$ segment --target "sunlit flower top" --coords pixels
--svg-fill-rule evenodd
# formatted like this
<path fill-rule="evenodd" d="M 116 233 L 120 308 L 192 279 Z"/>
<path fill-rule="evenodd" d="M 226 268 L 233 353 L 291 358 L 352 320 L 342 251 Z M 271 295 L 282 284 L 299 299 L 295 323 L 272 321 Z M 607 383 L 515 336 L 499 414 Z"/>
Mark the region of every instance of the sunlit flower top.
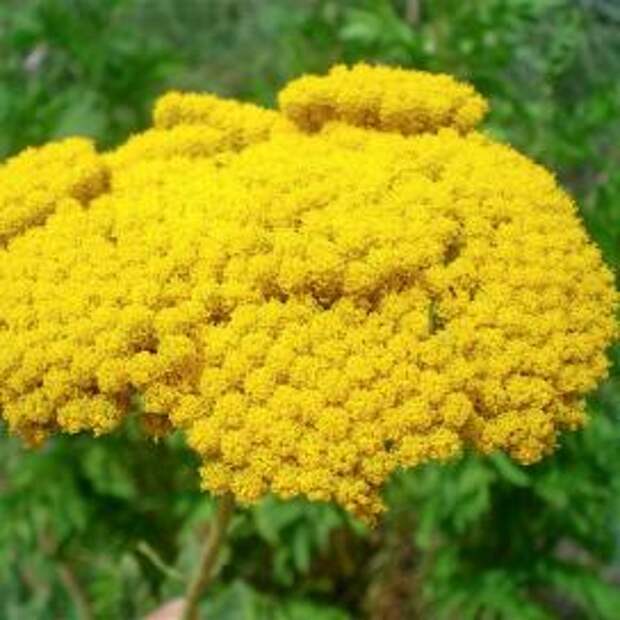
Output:
<path fill-rule="evenodd" d="M 270 491 L 284 498 L 302 494 L 314 500 L 333 500 L 369 521 L 381 510 L 380 487 L 393 470 L 456 455 L 469 446 L 485 454 L 502 449 L 524 464 L 534 462 L 554 449 L 559 431 L 584 424 L 583 397 L 606 373 L 605 349 L 615 335 L 613 278 L 581 226 L 574 204 L 545 169 L 473 129 L 486 111 L 486 102 L 470 87 L 443 75 L 361 65 L 335 68 L 326 77 L 302 77 L 283 88 L 279 112 L 199 94 L 168 93 L 156 103 L 154 126 L 111 153 L 98 154 L 87 140 L 75 138 L 23 152 L 0 167 L 0 408 L 11 429 L 35 445 L 55 431 L 108 433 L 136 408 L 153 434 L 182 428 L 201 459 L 203 487 L 217 493 L 232 492 L 240 502 L 253 502 Z"/>

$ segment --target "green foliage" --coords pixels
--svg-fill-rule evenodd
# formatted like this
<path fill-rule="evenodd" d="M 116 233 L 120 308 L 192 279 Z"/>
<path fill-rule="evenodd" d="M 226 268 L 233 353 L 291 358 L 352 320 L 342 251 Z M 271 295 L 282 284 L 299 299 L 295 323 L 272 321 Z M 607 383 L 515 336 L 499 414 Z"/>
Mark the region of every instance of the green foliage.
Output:
<path fill-rule="evenodd" d="M 433 610 L 431 617 L 472 619 L 485 616 L 507 618 L 554 618 L 552 611 L 558 601 L 575 617 L 614 619 L 620 606 L 620 589 L 601 578 L 605 568 L 613 562 L 617 549 L 617 518 L 620 508 L 620 455 L 617 449 L 620 439 L 620 410 L 615 403 L 609 417 L 599 410 L 586 431 L 567 438 L 557 456 L 527 469 L 518 467 L 502 454 L 483 460 L 470 456 L 448 467 L 430 467 L 418 472 L 401 474 L 387 490 L 393 506 L 414 505 L 418 507 L 415 536 L 418 546 L 425 554 L 426 596 Z"/>
<path fill-rule="evenodd" d="M 278 86 L 304 71 L 322 71 L 336 61 L 381 61 L 455 74 L 473 82 L 492 102 L 488 130 L 554 169 L 575 196 L 587 225 L 613 267 L 620 265 L 620 83 L 613 79 L 620 70 L 620 10 L 614 0 L 498 0 L 462 1 L 386 0 L 217 0 L 5 0 L 0 6 L 0 152 L 2 156 L 55 137 L 77 133 L 93 136 L 102 147 L 112 145 L 146 125 L 153 97 L 170 87 L 210 90 L 272 105 Z M 215 619 L 338 620 L 349 618 L 528 619 L 558 618 L 616 620 L 620 603 L 620 350 L 611 350 L 612 376 L 590 399 L 592 422 L 585 431 L 563 439 L 561 450 L 541 464 L 523 469 L 499 454 L 485 460 L 471 455 L 446 467 L 433 466 L 397 474 L 385 492 L 390 509 L 382 526 L 371 532 L 332 506 L 270 499 L 235 516 L 218 580 L 204 601 L 204 616 Z M 182 593 L 214 504 L 199 492 L 194 460 L 179 436 L 157 444 L 146 444 L 133 420 L 122 433 L 97 440 L 85 436 L 54 439 L 39 451 L 25 451 L 6 435 L 0 438 L 0 616 L 7 619 L 138 618 Z"/>
<path fill-rule="evenodd" d="M 1 121 L 0 154 L 6 154 L 49 139 L 79 133 L 97 138 L 102 145 L 113 144 L 137 128 L 146 125 L 151 102 L 163 80 L 173 67 L 173 56 L 170 47 L 126 19 L 127 2 L 113 0 L 104 2 L 93 0 L 48 0 L 29 2 L 9 0 L 0 6 L 0 51 L 3 61 L 0 67 L 0 117 Z"/>

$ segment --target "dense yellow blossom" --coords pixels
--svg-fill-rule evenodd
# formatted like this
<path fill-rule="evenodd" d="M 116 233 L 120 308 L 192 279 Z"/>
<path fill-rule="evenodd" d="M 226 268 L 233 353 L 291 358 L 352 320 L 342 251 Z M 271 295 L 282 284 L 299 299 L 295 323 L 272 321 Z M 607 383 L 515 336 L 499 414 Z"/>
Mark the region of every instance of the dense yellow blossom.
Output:
<path fill-rule="evenodd" d="M 582 397 L 606 372 L 605 348 L 615 336 L 613 278 L 585 233 L 572 202 L 546 170 L 472 129 L 487 105 L 473 89 L 444 76 L 362 66 L 334 69 L 326 78 L 304 77 L 286 87 L 279 100 L 284 114 L 199 94 L 168 93 L 155 106 L 155 127 L 101 156 L 79 139 L 28 151 L 0 168 L 0 241 L 12 239 L 0 253 L 0 407 L 12 430 L 35 444 L 55 430 L 107 432 L 117 426 L 139 398 L 146 426 L 156 435 L 172 427 L 184 430 L 201 459 L 203 486 L 217 493 L 232 491 L 240 502 L 253 502 L 266 493 L 334 501 L 368 520 L 381 511 L 380 487 L 394 469 L 449 458 L 470 446 L 486 454 L 499 449 L 528 464 L 554 449 L 559 430 L 584 424 Z"/>
<path fill-rule="evenodd" d="M 487 111 L 487 103 L 470 85 L 455 81 L 451 76 L 359 64 L 350 69 L 344 66 L 335 66 L 327 77 L 305 76 L 289 84 L 279 95 L 279 104 L 284 114 L 306 131 L 316 131 L 329 121 L 338 120 L 357 126 L 397 132 L 407 135 L 436 131 L 442 127 L 450 127 L 465 132 L 474 128 Z"/>
<path fill-rule="evenodd" d="M 12 237 L 35 225 L 42 224 L 64 198 L 71 197 L 85 204 L 91 199 L 105 190 L 107 183 L 107 170 L 87 139 L 73 138 L 60 142 L 50 144 L 38 149 L 30 148 L 10 159 L 0 167 L 0 248 Z"/>
<path fill-rule="evenodd" d="M 159 129 L 169 129 L 182 125 L 204 126 L 221 131 L 230 141 L 230 150 L 239 149 L 268 137 L 275 126 L 283 123 L 281 116 L 275 111 L 261 108 L 251 104 L 227 100 L 208 94 L 170 92 L 157 101 L 154 112 L 154 126 Z"/>

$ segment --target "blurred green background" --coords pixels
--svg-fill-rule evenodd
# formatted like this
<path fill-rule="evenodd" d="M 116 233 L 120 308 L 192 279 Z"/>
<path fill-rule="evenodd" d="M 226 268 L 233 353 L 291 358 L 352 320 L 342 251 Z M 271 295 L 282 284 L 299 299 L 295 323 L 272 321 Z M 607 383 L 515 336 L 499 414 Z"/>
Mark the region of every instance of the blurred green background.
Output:
<path fill-rule="evenodd" d="M 551 168 L 577 198 L 586 225 L 615 270 L 620 259 L 620 3 L 616 0 L 367 0 L 2 0 L 0 7 L 0 157 L 7 157 L 25 146 L 76 133 L 92 136 L 103 149 L 147 125 L 153 99 L 168 88 L 207 90 L 273 106 L 278 87 L 303 72 L 323 72 L 334 62 L 375 61 L 450 73 L 472 82 L 492 103 L 486 130 Z M 221 574 L 203 603 L 206 617 L 213 620 L 478 619 L 534 620 L 549 618 L 618 620 L 620 607 L 620 352 L 611 350 L 612 375 L 589 400 L 593 420 L 586 431 L 561 439 L 561 450 L 541 464 L 522 469 L 500 455 L 485 459 L 470 456 L 446 467 L 432 466 L 396 475 L 384 491 L 390 509 L 380 527 L 371 532 L 332 506 L 269 499 L 236 515 Z M 123 433 L 97 440 L 87 437 L 53 439 L 40 451 L 27 452 L 0 427 L 0 619 L 129 619 L 142 617 L 181 593 L 213 506 L 209 498 L 199 493 L 193 459 L 179 436 L 158 444 L 146 443 L 131 420 Z"/>

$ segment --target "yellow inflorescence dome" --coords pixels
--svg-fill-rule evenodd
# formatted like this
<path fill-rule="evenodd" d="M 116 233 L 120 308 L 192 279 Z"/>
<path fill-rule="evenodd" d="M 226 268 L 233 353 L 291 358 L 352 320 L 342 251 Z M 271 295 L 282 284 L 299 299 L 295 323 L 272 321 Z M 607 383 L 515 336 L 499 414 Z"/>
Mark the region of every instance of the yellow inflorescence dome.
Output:
<path fill-rule="evenodd" d="M 170 93 L 157 102 L 154 127 L 112 152 L 98 156 L 86 141 L 73 139 L 26 151 L 0 167 L 0 407 L 12 430 L 34 444 L 56 430 L 107 432 L 118 426 L 139 396 L 146 424 L 154 433 L 181 427 L 202 459 L 203 487 L 217 493 L 231 491 L 240 502 L 252 502 L 266 493 L 335 501 L 367 520 L 381 511 L 380 486 L 394 469 L 454 456 L 468 445 L 486 454 L 499 449 L 528 464 L 554 449 L 558 431 L 584 424 L 582 397 L 606 373 L 605 349 L 615 335 L 613 279 L 579 221 L 574 204 L 542 167 L 473 130 L 487 105 L 473 89 L 446 76 L 364 66 L 335 68 L 327 77 L 305 77 L 288 85 L 281 94 L 281 113 L 205 95 Z"/>

